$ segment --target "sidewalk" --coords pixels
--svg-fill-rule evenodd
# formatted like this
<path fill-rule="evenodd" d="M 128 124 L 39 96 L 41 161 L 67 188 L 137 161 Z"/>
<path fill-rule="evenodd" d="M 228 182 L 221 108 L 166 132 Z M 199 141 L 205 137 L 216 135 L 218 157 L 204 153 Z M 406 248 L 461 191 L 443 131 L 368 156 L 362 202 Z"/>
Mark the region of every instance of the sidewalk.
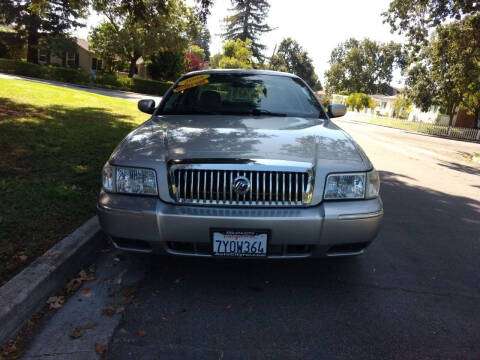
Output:
<path fill-rule="evenodd" d="M 427 123 L 419 122 L 412 122 L 400 119 L 385 117 L 378 117 L 367 113 L 352 111 L 348 111 L 344 118 L 344 119 L 379 126 L 387 127 L 424 135 L 473 142 L 480 142 L 480 129 L 470 128 L 464 128 Z"/>
<path fill-rule="evenodd" d="M 157 105 L 162 98 L 157 96 L 137 93 L 117 90 L 113 90 L 94 87 L 76 85 L 55 81 L 33 78 L 22 76 L 0 73 L 0 78 L 20 80 L 28 81 L 45 84 L 63 87 L 70 89 L 78 90 L 101 95 L 123 99 L 136 102 L 142 99 L 154 99 Z"/>

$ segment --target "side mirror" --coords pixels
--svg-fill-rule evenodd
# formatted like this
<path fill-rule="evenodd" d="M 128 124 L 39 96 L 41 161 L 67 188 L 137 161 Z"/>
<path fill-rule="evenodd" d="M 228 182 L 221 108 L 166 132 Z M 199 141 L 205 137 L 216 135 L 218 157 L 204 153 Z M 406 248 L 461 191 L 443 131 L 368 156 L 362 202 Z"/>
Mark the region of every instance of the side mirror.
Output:
<path fill-rule="evenodd" d="M 151 99 L 143 99 L 138 102 L 138 109 L 144 113 L 153 114 L 153 113 L 155 109 L 155 101 Z"/>
<path fill-rule="evenodd" d="M 328 105 L 328 114 L 330 118 L 340 117 L 345 115 L 347 110 L 346 106 L 342 104 L 330 104 L 332 105 Z"/>

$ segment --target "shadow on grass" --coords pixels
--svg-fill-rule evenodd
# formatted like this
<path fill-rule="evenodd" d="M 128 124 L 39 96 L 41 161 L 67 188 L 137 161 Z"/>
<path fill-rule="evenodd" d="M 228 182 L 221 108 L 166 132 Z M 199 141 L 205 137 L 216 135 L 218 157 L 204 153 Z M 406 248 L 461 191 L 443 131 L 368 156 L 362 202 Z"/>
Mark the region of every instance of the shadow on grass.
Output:
<path fill-rule="evenodd" d="M 0 284 L 10 275 L 28 261 L 20 262 L 19 257 L 25 255 L 32 260 L 95 213 L 95 205 L 100 185 L 101 168 L 119 141 L 129 132 L 137 126 L 132 117 L 98 107 L 72 107 L 63 105 L 37 106 L 31 104 L 15 102 L 5 98 L 0 98 L 0 191 L 2 198 L 0 205 Z"/>

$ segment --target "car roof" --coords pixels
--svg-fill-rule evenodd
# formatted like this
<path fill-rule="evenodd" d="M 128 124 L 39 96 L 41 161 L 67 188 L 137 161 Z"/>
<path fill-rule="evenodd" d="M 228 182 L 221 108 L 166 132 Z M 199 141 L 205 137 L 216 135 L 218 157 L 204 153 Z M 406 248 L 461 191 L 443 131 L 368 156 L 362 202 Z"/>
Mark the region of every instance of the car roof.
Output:
<path fill-rule="evenodd" d="M 206 74 L 231 74 L 258 75 L 270 75 L 283 76 L 288 77 L 297 78 L 298 76 L 289 73 L 276 71 L 266 70 L 242 69 L 210 69 L 206 70 L 202 70 L 190 72 L 184 75 L 185 76 L 197 75 Z"/>

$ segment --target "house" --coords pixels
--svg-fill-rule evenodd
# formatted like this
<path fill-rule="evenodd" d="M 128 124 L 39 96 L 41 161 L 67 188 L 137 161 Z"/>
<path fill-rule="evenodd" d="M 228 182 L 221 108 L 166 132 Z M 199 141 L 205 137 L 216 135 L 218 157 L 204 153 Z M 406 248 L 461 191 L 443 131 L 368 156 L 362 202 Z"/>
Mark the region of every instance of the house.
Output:
<path fill-rule="evenodd" d="M 373 109 L 373 113 L 377 115 L 391 117 L 394 115 L 394 104 L 396 97 L 396 95 L 389 96 L 387 95 L 378 94 L 370 95 L 370 96 L 375 102 L 375 108 Z"/>
<path fill-rule="evenodd" d="M 440 106 L 436 105 L 437 106 L 431 106 L 427 112 L 424 112 L 420 109 L 415 106 L 413 106 L 408 119 L 410 121 L 428 123 L 442 125 L 449 125 L 450 121 L 449 115 L 443 114 L 440 111 Z M 453 117 L 452 122 L 452 126 L 456 127 L 469 128 L 480 128 L 480 119 L 475 119 L 475 115 L 470 115 L 464 110 L 457 108 Z"/>
<path fill-rule="evenodd" d="M 39 51 L 38 58 L 39 64 L 50 64 L 68 67 L 75 67 L 89 73 L 92 70 L 101 70 L 103 66 L 103 61 L 90 49 L 88 41 L 81 39 L 76 39 L 75 41 L 77 46 L 76 51 L 71 53 L 67 52 L 61 57 Z"/>

